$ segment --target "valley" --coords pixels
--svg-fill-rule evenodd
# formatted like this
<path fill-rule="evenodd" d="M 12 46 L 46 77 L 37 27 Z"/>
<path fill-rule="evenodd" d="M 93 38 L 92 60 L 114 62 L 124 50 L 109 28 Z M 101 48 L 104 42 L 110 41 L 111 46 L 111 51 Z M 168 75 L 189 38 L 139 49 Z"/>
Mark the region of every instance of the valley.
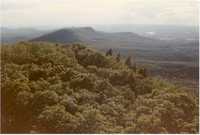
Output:
<path fill-rule="evenodd" d="M 2 29 L 3 33 L 2 40 L 6 43 L 29 40 L 34 42 L 37 41 L 59 43 L 63 44 L 76 43 L 83 43 L 86 45 L 104 52 L 111 48 L 115 53 L 120 53 L 122 57 L 132 56 L 136 63 L 140 66 L 144 66 L 148 68 L 148 73 L 156 77 L 160 77 L 172 82 L 183 85 L 192 90 L 196 92 L 198 91 L 198 83 L 199 75 L 198 77 L 199 67 L 198 59 L 199 49 L 199 42 L 196 37 L 197 37 L 196 32 L 192 33 L 192 29 L 185 29 L 190 31 L 190 38 L 194 37 L 197 40 L 191 41 L 182 40 L 189 34 L 185 31 L 186 35 L 177 27 L 177 31 L 183 35 L 177 35 L 176 40 L 168 41 L 170 40 L 160 40 L 163 38 L 170 35 L 170 29 L 166 32 L 167 28 L 157 28 L 156 31 L 162 33 L 161 37 L 155 38 L 157 37 L 147 36 L 145 34 L 144 29 L 140 31 L 137 29 L 137 33 L 129 32 L 119 32 L 117 31 L 105 32 L 97 30 L 91 27 L 75 27 L 73 28 L 65 28 L 57 30 L 50 30 L 42 31 L 30 29 L 21 30 L 18 34 L 16 30 L 6 29 Z M 149 28 L 148 28 L 145 30 L 154 30 Z M 171 32 L 173 37 L 175 32 Z M 164 34 L 163 29 L 165 30 L 166 35 Z M 16 38 L 10 38 L 11 35 Z M 23 35 L 28 35 L 25 37 L 21 36 Z"/>

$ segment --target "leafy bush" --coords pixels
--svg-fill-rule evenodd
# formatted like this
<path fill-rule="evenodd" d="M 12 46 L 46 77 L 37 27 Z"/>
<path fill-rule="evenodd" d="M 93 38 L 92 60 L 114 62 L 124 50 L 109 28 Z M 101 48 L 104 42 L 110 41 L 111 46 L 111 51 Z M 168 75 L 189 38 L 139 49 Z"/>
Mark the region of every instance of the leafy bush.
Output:
<path fill-rule="evenodd" d="M 27 133 L 31 132 L 38 133 L 198 133 L 198 120 L 199 116 L 198 111 L 198 97 L 186 91 L 182 88 L 173 85 L 164 81 L 156 79 L 146 75 L 146 70 L 138 68 L 133 70 L 131 66 L 130 59 L 125 63 L 123 59 L 117 60 L 114 55 L 107 56 L 94 50 L 79 44 L 66 46 L 43 43 L 19 42 L 18 44 L 7 46 L 2 45 L 1 84 L 2 133 Z"/>
<path fill-rule="evenodd" d="M 74 76 L 70 82 L 70 86 L 73 88 L 78 88 L 93 89 L 94 87 L 94 83 L 93 82 L 94 78 L 95 77 L 89 74 L 85 74 L 81 73 L 83 74 L 79 74 L 75 76 Z"/>

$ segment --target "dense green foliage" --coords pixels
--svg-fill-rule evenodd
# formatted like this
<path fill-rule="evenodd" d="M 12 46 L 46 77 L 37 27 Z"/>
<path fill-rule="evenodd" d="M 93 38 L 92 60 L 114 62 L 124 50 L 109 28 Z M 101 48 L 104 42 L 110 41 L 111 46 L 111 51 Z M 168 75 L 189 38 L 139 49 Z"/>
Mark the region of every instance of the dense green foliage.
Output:
<path fill-rule="evenodd" d="M 25 133 L 29 132 L 38 133 L 198 133 L 198 97 L 193 96 L 181 89 L 165 82 L 147 76 L 144 69 L 133 69 L 128 66 L 124 60 L 119 60 L 119 56 L 111 55 L 106 55 L 81 45 L 74 45 L 64 46 L 47 43 L 30 43 L 23 42 L 10 46 L 2 46 L 1 77 L 1 89 L 2 93 L 1 97 L 2 107 L 2 131 L 5 132 Z"/>

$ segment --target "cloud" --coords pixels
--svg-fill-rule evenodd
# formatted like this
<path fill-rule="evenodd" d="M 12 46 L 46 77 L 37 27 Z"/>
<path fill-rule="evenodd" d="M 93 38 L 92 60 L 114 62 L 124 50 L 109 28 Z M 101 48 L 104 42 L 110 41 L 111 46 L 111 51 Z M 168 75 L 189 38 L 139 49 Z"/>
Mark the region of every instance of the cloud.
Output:
<path fill-rule="evenodd" d="M 15 11 L 27 9 L 27 10 L 35 7 L 39 5 L 40 5 L 40 1 L 38 0 L 2 0 L 2 5 L 1 7 L 3 12 L 8 11 Z"/>
<path fill-rule="evenodd" d="M 128 9 L 124 17 L 132 19 L 132 23 L 142 23 L 161 24 L 175 24 L 180 25 L 178 24 L 185 25 L 197 25 L 198 23 L 198 2 L 194 0 L 165 0 L 167 1 L 161 0 L 147 0 L 149 1 L 143 0 L 129 0 L 126 8 Z"/>
<path fill-rule="evenodd" d="M 196 0 L 3 0 L 2 12 L 3 18 L 3 23 L 8 25 L 23 26 L 28 26 L 49 25 L 60 26 L 81 25 L 104 24 L 135 24 L 133 23 L 140 24 L 179 24 L 190 25 L 194 25 L 198 23 L 198 8 Z"/>

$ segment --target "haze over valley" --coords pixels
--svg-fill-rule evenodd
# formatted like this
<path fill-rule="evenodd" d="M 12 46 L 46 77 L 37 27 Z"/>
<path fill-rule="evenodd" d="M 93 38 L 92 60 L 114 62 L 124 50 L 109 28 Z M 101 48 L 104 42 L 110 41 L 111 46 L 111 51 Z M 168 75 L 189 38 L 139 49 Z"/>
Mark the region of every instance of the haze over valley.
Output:
<path fill-rule="evenodd" d="M 129 26 L 129 31 L 126 27 L 114 26 L 109 28 L 105 26 L 100 27 L 96 26 L 97 29 L 90 27 L 71 27 L 59 29 L 52 29 L 46 30 L 30 28 L 29 29 L 21 28 L 16 29 L 2 28 L 2 39 L 3 43 L 14 43 L 20 41 L 39 41 L 59 43 L 63 44 L 74 43 L 83 43 L 90 46 L 98 49 L 102 51 L 106 51 L 111 48 L 117 53 L 119 52 L 123 57 L 133 56 L 134 60 L 141 66 L 146 65 L 149 69 L 149 73 L 166 79 L 172 79 L 179 84 L 183 84 L 187 87 L 194 89 L 198 89 L 198 45 L 199 41 L 198 38 L 197 27 L 190 27 L 186 26 L 184 27 L 170 26 L 173 28 L 169 29 L 169 26 L 156 26 L 144 25 L 143 27 L 136 25 Z M 150 35 L 145 31 L 157 31 L 155 35 Z M 168 39 L 173 36 L 173 39 Z"/>
<path fill-rule="evenodd" d="M 1 133 L 30 133 L 35 134 L 39 133 L 80 134 L 114 134 L 118 133 L 135 134 L 177 134 L 182 133 L 199 134 L 199 6 L 199 2 L 195 0 L 2 0 L 1 11 L 1 24 L 0 28 L 1 50 Z"/>

